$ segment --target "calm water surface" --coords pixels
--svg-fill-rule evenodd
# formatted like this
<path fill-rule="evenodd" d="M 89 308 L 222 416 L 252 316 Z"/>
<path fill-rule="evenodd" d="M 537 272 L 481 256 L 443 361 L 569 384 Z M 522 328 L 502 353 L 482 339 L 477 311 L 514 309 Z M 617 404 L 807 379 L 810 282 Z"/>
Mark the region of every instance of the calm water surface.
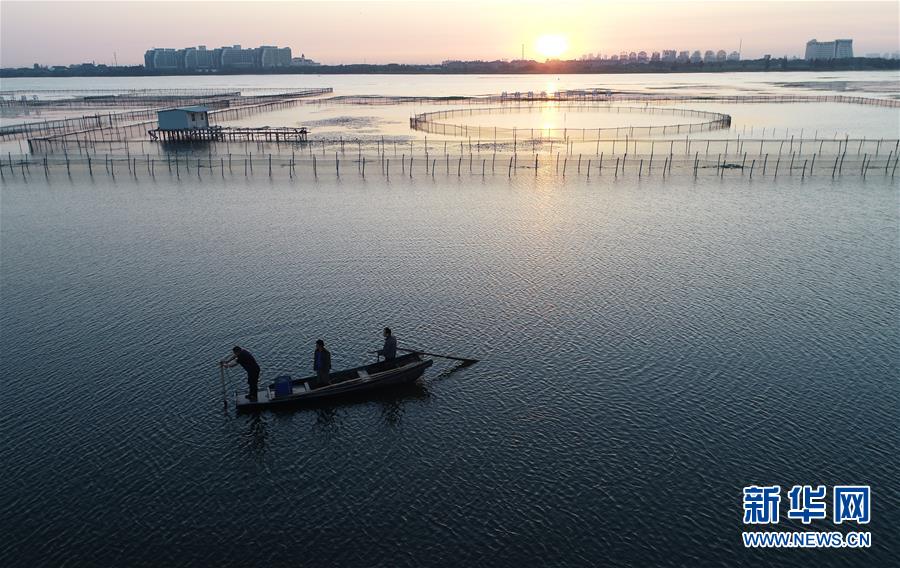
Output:
<path fill-rule="evenodd" d="M 300 176 L 169 177 L 155 179 L 55 174 L 5 180 L 0 193 L 0 371 L 4 379 L 0 407 L 0 554 L 8 566 L 793 566 L 890 566 L 898 558 L 900 410 L 900 193 L 887 176 L 753 179 L 730 173 L 723 178 L 558 177 L 551 175 L 402 177 Z M 326 339 L 337 369 L 370 361 L 384 324 L 393 327 L 402 344 L 482 359 L 465 370 L 439 360 L 418 385 L 356 402 L 307 410 L 239 416 L 223 411 L 216 364 L 236 342 L 255 352 L 266 379 L 285 372 L 309 372 L 314 339 Z M 871 550 L 747 551 L 741 545 L 741 487 L 774 484 L 871 484 L 874 490 Z M 294 77 L 141 79 L 91 82 L 93 88 L 335 85 L 336 94 L 479 94 L 542 88 L 548 77 L 362 77 Z M 635 89 L 676 88 L 692 93 L 866 91 L 889 97 L 896 77 L 883 74 L 756 74 L 724 76 L 564 76 L 565 88 L 612 84 Z M 739 125 L 861 131 L 870 136 L 897 136 L 897 114 L 867 108 L 745 105 L 732 108 L 696 107 L 732 113 Z M 86 88 L 83 80 L 37 82 L 41 88 Z M 4 80 L 3 88 L 35 88 L 36 82 Z M 780 530 L 805 530 L 802 524 L 782 520 Z M 242 374 L 231 373 L 229 389 L 242 387 Z M 831 522 L 813 523 L 814 530 L 833 530 Z"/>
<path fill-rule="evenodd" d="M 898 200 L 896 188 L 883 181 L 779 180 L 778 184 L 722 180 L 621 181 L 522 177 L 513 179 L 447 178 L 390 181 L 189 180 L 12 182 L 2 191 L 2 415 L 4 479 L 0 486 L 4 557 L 19 566 L 297 565 L 390 566 L 497 565 L 887 565 L 896 558 L 898 435 Z M 456 372 L 440 361 L 416 387 L 354 404 L 287 413 L 238 416 L 223 412 L 215 363 L 236 342 L 253 350 L 269 378 L 282 371 L 308 371 L 313 339 L 325 337 L 338 368 L 366 361 L 384 324 L 393 326 L 404 344 L 481 358 L 481 364 Z M 871 550 L 748 552 L 740 546 L 740 488 L 750 483 L 870 483 L 876 488 Z"/>

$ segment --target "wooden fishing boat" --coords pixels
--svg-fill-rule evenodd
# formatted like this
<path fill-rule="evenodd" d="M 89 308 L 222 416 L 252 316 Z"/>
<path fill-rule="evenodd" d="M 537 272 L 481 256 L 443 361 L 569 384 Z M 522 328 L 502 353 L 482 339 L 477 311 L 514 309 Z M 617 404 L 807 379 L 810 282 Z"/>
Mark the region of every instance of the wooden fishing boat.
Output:
<path fill-rule="evenodd" d="M 255 410 L 332 399 L 369 391 L 388 388 L 410 383 L 421 377 L 425 370 L 433 364 L 432 359 L 423 359 L 420 353 L 412 352 L 389 361 L 381 361 L 371 364 L 331 373 L 329 385 L 313 388 L 316 381 L 315 376 L 294 379 L 289 376 L 278 377 L 275 381 L 260 390 L 256 400 L 249 399 L 246 393 L 235 393 L 235 403 L 238 410 Z"/>

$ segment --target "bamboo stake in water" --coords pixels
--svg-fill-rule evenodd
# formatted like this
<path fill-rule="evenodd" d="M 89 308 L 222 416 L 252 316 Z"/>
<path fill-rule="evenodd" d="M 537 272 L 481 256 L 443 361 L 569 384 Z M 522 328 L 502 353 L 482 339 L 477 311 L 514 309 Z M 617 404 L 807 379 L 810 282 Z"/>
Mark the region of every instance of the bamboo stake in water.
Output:
<path fill-rule="evenodd" d="M 220 363 L 220 378 L 222 390 L 223 398 L 223 404 L 226 409 L 228 405 L 226 386 L 225 379 L 225 369 L 224 365 Z"/>

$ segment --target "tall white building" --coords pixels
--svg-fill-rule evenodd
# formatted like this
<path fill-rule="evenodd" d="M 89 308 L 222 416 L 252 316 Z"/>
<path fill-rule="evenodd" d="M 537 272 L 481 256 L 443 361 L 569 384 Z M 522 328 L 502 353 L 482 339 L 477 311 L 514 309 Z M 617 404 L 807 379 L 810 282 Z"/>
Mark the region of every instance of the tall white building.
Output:
<path fill-rule="evenodd" d="M 255 54 L 257 50 L 251 49 L 244 49 L 238 44 L 221 48 L 221 66 L 227 68 L 251 68 L 257 66 Z"/>
<path fill-rule="evenodd" d="M 853 58 L 852 43 L 852 39 L 839 39 L 828 42 L 822 42 L 812 39 L 806 45 L 805 59 L 810 60 L 825 60 Z"/>
<path fill-rule="evenodd" d="M 144 56 L 145 66 L 147 69 L 172 70 L 183 68 L 183 54 L 178 53 L 180 51 L 173 48 L 154 48 L 146 51 Z"/>
<path fill-rule="evenodd" d="M 279 48 L 275 46 L 261 46 L 259 49 L 259 65 L 264 68 L 277 67 L 285 67 L 291 65 L 292 55 L 290 47 Z"/>
<path fill-rule="evenodd" d="M 835 45 L 835 58 L 841 59 L 846 58 L 853 58 L 852 39 L 837 39 L 834 41 Z"/>

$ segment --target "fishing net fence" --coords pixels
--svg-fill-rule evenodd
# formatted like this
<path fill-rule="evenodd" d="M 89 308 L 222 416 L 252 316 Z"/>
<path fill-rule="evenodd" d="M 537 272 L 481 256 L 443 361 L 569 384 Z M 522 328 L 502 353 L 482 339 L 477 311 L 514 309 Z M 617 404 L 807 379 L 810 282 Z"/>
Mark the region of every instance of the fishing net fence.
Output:
<path fill-rule="evenodd" d="M 102 140 L 123 140 L 135 136 L 145 136 L 147 130 L 156 126 L 159 107 L 111 113 L 101 113 L 61 119 L 27 122 L 0 127 L 0 141 L 13 139 L 50 140 L 72 136 Z M 195 100 L 210 109 L 209 118 L 210 124 L 217 124 L 225 121 L 234 120 L 253 114 L 272 111 L 299 105 L 309 98 L 333 92 L 331 88 L 312 88 L 282 93 L 217 97 L 213 99 Z"/>
<path fill-rule="evenodd" d="M 688 109 L 649 106 L 591 105 L 582 104 L 578 105 L 565 104 L 552 106 L 554 111 L 603 112 L 620 114 L 662 115 L 683 118 L 690 117 L 704 119 L 698 122 L 689 122 L 665 125 L 628 126 L 588 128 L 517 128 L 447 123 L 439 120 L 481 115 L 510 114 L 545 112 L 546 108 L 542 105 L 530 106 L 507 106 L 459 109 L 422 113 L 410 118 L 410 129 L 448 136 L 495 140 L 514 140 L 521 138 L 540 141 L 545 139 L 562 140 L 576 139 L 581 141 L 598 140 L 605 137 L 671 135 L 726 129 L 731 127 L 731 116 L 723 113 Z"/>
<path fill-rule="evenodd" d="M 522 175 L 603 177 L 692 175 L 696 177 L 709 175 L 772 178 L 783 176 L 816 177 L 877 176 L 893 180 L 898 166 L 900 140 L 881 140 L 877 146 L 863 148 L 863 141 L 844 139 L 841 153 L 823 154 L 808 140 L 804 151 L 799 145 L 787 152 L 757 154 L 735 142 L 730 151 L 703 152 L 703 148 L 646 154 L 634 153 L 573 153 L 571 144 L 552 153 L 463 151 L 459 153 L 440 152 L 438 147 L 400 145 L 395 150 L 383 144 L 377 154 L 354 153 L 323 145 L 321 152 L 311 144 L 299 152 L 295 147 L 288 154 L 249 150 L 244 153 L 214 153 L 212 146 L 189 153 L 179 152 L 161 154 L 101 154 L 86 152 L 80 154 L 35 156 L 27 154 L 0 156 L 0 179 L 27 181 L 35 177 L 125 175 L 139 179 L 143 178 L 195 176 L 199 178 L 268 176 L 316 180 L 323 176 L 347 176 L 422 177 L 453 176 L 510 177 Z"/>

